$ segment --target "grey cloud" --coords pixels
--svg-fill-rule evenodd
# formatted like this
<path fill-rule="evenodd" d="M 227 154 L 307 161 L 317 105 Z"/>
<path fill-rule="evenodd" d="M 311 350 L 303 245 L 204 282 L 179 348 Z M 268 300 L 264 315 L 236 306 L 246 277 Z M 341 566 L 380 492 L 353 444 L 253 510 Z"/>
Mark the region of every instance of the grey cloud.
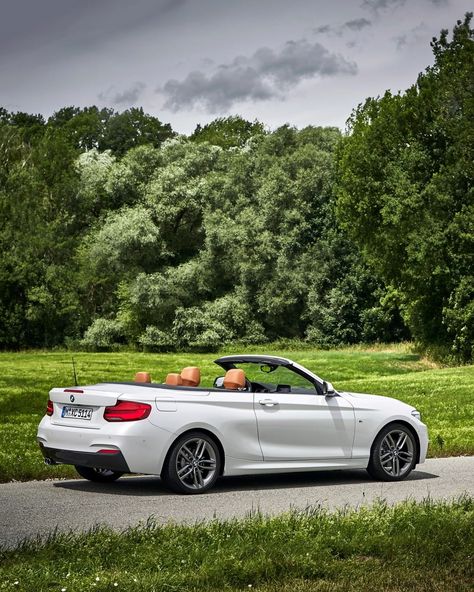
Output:
<path fill-rule="evenodd" d="M 117 91 L 114 85 L 105 91 L 98 94 L 98 98 L 102 101 L 116 105 L 130 106 L 135 105 L 146 86 L 143 82 L 138 81 L 130 87 L 122 91 Z"/>
<path fill-rule="evenodd" d="M 394 7 L 401 6 L 405 4 L 406 0 L 363 0 L 362 7 L 371 9 L 376 12 L 390 7 Z"/>
<path fill-rule="evenodd" d="M 323 34 L 328 33 L 332 31 L 332 27 L 330 25 L 326 24 L 318 27 L 314 29 L 314 33 L 319 34 Z"/>
<path fill-rule="evenodd" d="M 371 26 L 371 21 L 365 18 L 357 18 L 359 19 L 355 19 L 345 22 L 343 26 L 343 27 L 348 29 L 352 31 L 359 31 L 363 29 L 364 28 Z"/>
<path fill-rule="evenodd" d="M 407 0 L 364 0 L 361 6 L 364 8 L 367 8 L 375 12 L 378 12 L 385 9 L 392 7 L 394 8 L 405 5 Z M 425 0 L 429 3 L 435 6 L 440 6 L 449 4 L 449 0 Z"/>
<path fill-rule="evenodd" d="M 267 100 L 273 98 L 284 98 L 291 88 L 302 80 L 322 76 L 333 76 L 339 74 L 357 74 L 357 66 L 340 55 L 332 53 L 319 43 L 310 43 L 305 39 L 297 41 L 289 41 L 278 51 L 265 47 L 259 48 L 251 57 L 239 56 L 228 64 L 221 64 L 214 73 L 208 75 L 200 71 L 191 72 L 183 81 L 170 80 L 159 90 L 167 97 L 164 108 L 174 111 L 199 104 L 203 105 L 209 112 L 219 112 L 230 108 L 236 102 L 250 100 Z"/>
<path fill-rule="evenodd" d="M 202 104 L 209 112 L 213 113 L 226 110 L 238 101 L 253 100 L 266 100 L 277 97 L 279 93 L 270 85 L 262 80 L 254 68 L 222 68 L 210 77 L 199 71 L 192 72 L 181 82 L 172 79 L 164 85 L 163 91 L 168 97 L 164 105 L 164 109 L 169 109 L 176 112 L 181 108 L 191 107 L 198 103 Z"/>
<path fill-rule="evenodd" d="M 313 29 L 313 32 L 318 35 L 325 34 L 340 37 L 345 33 L 349 31 L 352 32 L 357 32 L 363 29 L 363 28 L 371 26 L 372 22 L 366 18 L 357 18 L 345 22 L 341 25 L 332 25 L 326 24 Z"/>
<path fill-rule="evenodd" d="M 409 31 L 394 38 L 396 44 L 397 50 L 402 50 L 406 46 L 416 43 L 423 39 L 427 36 L 428 30 L 424 23 L 420 23 L 420 24 L 413 28 Z"/>

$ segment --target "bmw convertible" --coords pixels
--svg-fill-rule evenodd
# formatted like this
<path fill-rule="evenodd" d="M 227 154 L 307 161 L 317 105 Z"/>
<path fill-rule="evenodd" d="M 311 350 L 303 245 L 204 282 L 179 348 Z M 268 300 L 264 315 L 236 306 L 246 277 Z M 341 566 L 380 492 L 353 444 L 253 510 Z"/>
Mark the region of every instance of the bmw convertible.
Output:
<path fill-rule="evenodd" d="M 366 469 L 373 478 L 386 481 L 397 481 L 406 478 L 418 463 L 424 463 L 428 444 L 427 429 L 416 409 L 396 399 L 374 395 L 335 391 L 333 386 L 299 364 L 288 359 L 267 355 L 231 355 L 216 359 L 216 377 L 211 386 L 201 385 L 201 373 L 199 367 L 189 367 L 167 375 L 163 383 L 153 383 L 148 372 L 138 372 L 133 382 L 113 382 L 51 389 L 46 412 L 39 425 L 37 439 L 47 464 L 72 464 L 81 476 L 92 481 L 111 482 L 128 473 L 160 475 L 166 486 L 175 492 L 193 494 L 208 491 L 220 476 L 324 470 Z"/>

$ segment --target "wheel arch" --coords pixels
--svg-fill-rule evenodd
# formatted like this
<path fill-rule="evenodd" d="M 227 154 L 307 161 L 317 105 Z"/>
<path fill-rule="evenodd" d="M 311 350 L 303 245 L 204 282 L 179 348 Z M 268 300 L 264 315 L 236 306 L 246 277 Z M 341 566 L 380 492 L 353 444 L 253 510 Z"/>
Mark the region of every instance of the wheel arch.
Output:
<path fill-rule="evenodd" d="M 169 457 L 173 448 L 177 441 L 187 434 L 199 432 L 204 434 L 211 438 L 214 442 L 218 448 L 221 458 L 221 465 L 219 471 L 219 476 L 222 476 L 224 472 L 225 462 L 225 454 L 223 446 L 218 436 L 210 430 L 203 427 L 193 427 L 183 431 L 179 434 L 174 439 L 170 444 L 167 451 L 162 465 L 161 474 L 162 474 L 166 467 L 168 462 Z"/>
<path fill-rule="evenodd" d="M 375 442 L 381 431 L 390 426 L 396 424 L 400 424 L 409 429 L 415 439 L 416 445 L 416 461 L 415 465 L 419 463 L 420 457 L 421 445 L 419 436 L 416 430 L 410 423 L 403 419 L 393 419 L 380 427 L 373 439 L 370 450 L 370 458 L 372 457 L 373 449 Z"/>

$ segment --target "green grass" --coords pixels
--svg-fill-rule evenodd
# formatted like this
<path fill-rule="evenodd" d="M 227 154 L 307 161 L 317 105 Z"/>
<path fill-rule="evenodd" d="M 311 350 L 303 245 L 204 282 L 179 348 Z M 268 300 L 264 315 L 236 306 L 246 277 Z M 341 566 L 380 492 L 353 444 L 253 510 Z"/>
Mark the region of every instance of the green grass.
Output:
<path fill-rule="evenodd" d="M 429 428 L 431 441 L 429 452 L 431 456 L 474 454 L 474 366 L 440 368 L 412 353 L 406 344 L 366 349 L 354 348 L 326 351 L 310 349 L 287 351 L 264 347 L 265 353 L 289 356 L 333 383 L 336 388 L 396 397 L 418 408 Z M 48 391 L 55 386 L 72 385 L 71 353 L 62 352 L 0 353 L 0 481 L 36 479 L 75 475 L 70 467 L 45 467 L 35 439 L 37 425 L 44 413 Z M 122 352 L 118 353 L 74 353 L 79 381 L 83 384 L 107 381 L 132 381 L 135 371 L 151 371 L 154 382 L 162 381 L 168 372 L 178 371 L 185 366 L 196 365 L 201 367 L 204 383 L 211 384 L 218 368 L 213 363 L 218 354 L 151 354 Z M 260 351 L 264 348 L 247 348 L 247 351 Z"/>
<path fill-rule="evenodd" d="M 471 590 L 474 576 L 474 499 L 465 497 L 452 502 L 405 502 L 392 508 L 381 502 L 370 508 L 329 513 L 318 508 L 271 518 L 255 515 L 245 520 L 216 521 L 188 526 L 158 526 L 152 522 L 120 532 L 97 528 L 85 534 L 55 534 L 44 540 L 29 541 L 12 550 L 0 550 L 0 589 L 29 591 L 64 590 L 70 592 L 86 590 L 105 591 L 234 591 L 253 590 L 261 592 L 364 591 L 369 592 L 422 591 L 459 592 Z"/>

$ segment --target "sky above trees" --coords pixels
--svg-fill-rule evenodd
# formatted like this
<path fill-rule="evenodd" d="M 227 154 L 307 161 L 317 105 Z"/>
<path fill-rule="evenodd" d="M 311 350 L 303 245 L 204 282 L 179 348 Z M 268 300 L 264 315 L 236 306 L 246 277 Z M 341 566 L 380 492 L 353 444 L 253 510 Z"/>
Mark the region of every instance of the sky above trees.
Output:
<path fill-rule="evenodd" d="M 470 0 L 306 0 L 233 0 L 80 0 L 18 0 L 4 5 L 0 22 L 0 105 L 12 111 L 40 112 L 47 116 L 65 104 L 109 106 L 119 110 L 137 106 L 171 124 L 179 132 L 190 133 L 198 122 L 203 124 L 217 117 L 237 113 L 250 120 L 258 117 L 273 128 L 287 122 L 298 127 L 310 124 L 343 126 L 353 107 L 369 96 L 377 96 L 389 88 L 394 92 L 405 89 L 432 60 L 429 42 L 442 28 L 451 27 L 473 6 Z"/>

